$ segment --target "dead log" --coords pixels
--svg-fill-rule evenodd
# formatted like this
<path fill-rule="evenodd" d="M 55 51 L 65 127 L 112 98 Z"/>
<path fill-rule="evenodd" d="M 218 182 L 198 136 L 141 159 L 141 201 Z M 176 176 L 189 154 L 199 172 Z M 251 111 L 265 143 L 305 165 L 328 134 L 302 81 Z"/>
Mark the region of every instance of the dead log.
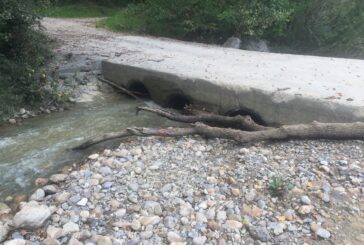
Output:
<path fill-rule="evenodd" d="M 172 137 L 177 137 L 196 134 L 196 131 L 194 127 L 178 128 L 163 128 L 159 129 L 151 128 L 139 128 L 135 127 L 133 128 L 128 128 L 121 132 L 109 133 L 102 136 L 91 139 L 76 147 L 72 148 L 72 150 L 81 150 L 86 149 L 92 146 L 106 141 L 111 140 L 133 136 L 147 137 L 151 136 Z"/>
<path fill-rule="evenodd" d="M 200 113 L 197 113 L 193 115 L 187 115 L 177 114 L 170 111 L 155 108 L 145 107 L 138 107 L 138 111 L 139 110 L 150 112 L 173 121 L 188 123 L 195 123 L 199 122 L 210 125 L 222 127 L 227 127 L 239 129 L 247 131 L 258 131 L 271 129 L 270 127 L 266 127 L 258 124 L 248 115 L 244 116 L 239 115 L 234 117 L 224 116 L 216 114 L 204 112 Z"/>
<path fill-rule="evenodd" d="M 251 143 L 259 141 L 275 140 L 304 139 L 320 139 L 343 140 L 364 140 L 364 122 L 348 123 L 324 123 L 314 122 L 310 124 L 289 125 L 278 128 L 273 128 L 268 130 L 249 132 L 235 129 L 225 128 L 211 127 L 202 123 L 197 123 L 190 127 L 184 128 L 166 128 L 162 129 L 144 128 L 129 128 L 121 132 L 108 134 L 98 138 L 90 140 L 75 148 L 74 150 L 85 149 L 92 145 L 109 140 L 131 136 L 138 136 L 147 137 L 151 136 L 172 137 L 177 137 L 189 135 L 200 135 L 209 138 L 220 138 L 233 140 L 239 143 Z"/>

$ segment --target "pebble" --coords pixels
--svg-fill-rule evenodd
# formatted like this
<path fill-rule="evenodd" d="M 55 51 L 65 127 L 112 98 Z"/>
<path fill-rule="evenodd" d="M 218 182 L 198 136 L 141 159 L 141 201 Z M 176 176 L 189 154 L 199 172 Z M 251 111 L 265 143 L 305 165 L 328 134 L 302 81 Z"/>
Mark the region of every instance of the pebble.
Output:
<path fill-rule="evenodd" d="M 20 228 L 28 228 L 33 229 L 41 227 L 44 223 L 51 215 L 51 211 L 48 207 L 44 205 L 40 205 L 37 203 L 32 201 L 24 205 L 19 212 L 16 213 L 13 219 L 13 223 L 15 227 Z"/>
<path fill-rule="evenodd" d="M 331 237 L 331 233 L 328 231 L 322 228 L 318 228 L 316 232 L 316 235 L 323 239 L 327 239 Z"/>
<path fill-rule="evenodd" d="M 62 230 L 62 234 L 63 236 L 77 232 L 80 230 L 79 227 L 79 225 L 73 222 L 69 222 L 65 224 L 64 223 Z"/>
<path fill-rule="evenodd" d="M 86 198 L 82 198 L 78 203 L 77 201 L 77 205 L 82 206 L 86 206 L 86 205 L 88 201 L 88 199 Z"/>
<path fill-rule="evenodd" d="M 322 228 L 320 224 L 325 224 L 328 230 L 340 229 L 340 221 L 332 228 L 327 220 L 332 215 L 352 215 L 348 212 L 360 212 L 361 182 L 361 169 L 354 167 L 348 168 L 353 164 L 360 165 L 363 154 L 345 157 L 351 161 L 347 165 L 338 163 L 346 153 L 340 149 L 340 158 L 334 159 L 336 152 L 327 153 L 324 142 L 307 143 L 298 141 L 251 146 L 240 152 L 233 143 L 223 140 L 197 140 L 193 137 L 183 137 L 178 139 L 140 138 L 130 141 L 122 142 L 118 149 L 105 151 L 92 161 L 87 160 L 85 164 L 71 170 L 69 175 L 51 180 L 49 184 L 36 191 L 45 194 L 42 198 L 33 198 L 43 204 L 32 201 L 33 205 L 45 205 L 50 210 L 51 218 L 42 223 L 47 234 L 41 238 L 39 234 L 25 229 L 12 231 L 7 236 L 13 239 L 28 239 L 30 245 L 90 244 L 95 245 L 144 244 L 233 244 L 274 243 L 301 244 L 312 236 L 328 240 L 331 236 L 330 232 Z M 282 176 L 294 184 L 295 188 L 287 191 L 284 196 L 272 197 L 267 190 L 274 176 Z M 330 177 L 320 170 L 320 159 L 327 159 L 331 170 Z M 0 213 L 11 213 L 11 208 L 0 203 Z M 353 207 L 348 209 L 338 209 L 338 205 Z M 9 231 L 2 232 L 1 227 L 3 223 L 0 218 L 0 235 Z M 195 156 L 197 152 L 201 152 L 198 163 Z M 326 197 L 331 200 L 330 205 L 325 204 Z M 28 204 L 20 203 L 20 210 Z M 337 173 L 343 174 L 344 168 L 346 173 L 341 177 Z M 316 203 L 317 197 L 322 199 Z"/>
<path fill-rule="evenodd" d="M 182 243 L 183 241 L 183 240 L 179 234 L 175 232 L 170 231 L 170 232 L 167 233 L 167 238 L 170 243 Z"/>
<path fill-rule="evenodd" d="M 62 182 L 64 182 L 67 178 L 68 176 L 65 174 L 56 174 L 52 175 L 49 179 L 52 183 L 57 183 L 55 184 Z"/>
<path fill-rule="evenodd" d="M 301 196 L 301 203 L 304 205 L 311 205 L 311 201 L 309 197 L 305 195 Z"/>
<path fill-rule="evenodd" d="M 192 242 L 193 245 L 204 245 L 206 242 L 207 238 L 205 236 L 201 236 L 199 237 L 195 237 Z"/>

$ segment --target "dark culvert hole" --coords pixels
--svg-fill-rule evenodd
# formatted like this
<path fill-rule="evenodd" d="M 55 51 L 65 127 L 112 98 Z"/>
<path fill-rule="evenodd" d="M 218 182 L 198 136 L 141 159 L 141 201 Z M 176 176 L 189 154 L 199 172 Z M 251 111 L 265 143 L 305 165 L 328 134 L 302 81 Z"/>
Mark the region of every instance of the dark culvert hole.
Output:
<path fill-rule="evenodd" d="M 170 96 L 169 97 L 167 100 L 167 104 L 166 102 L 165 107 L 172 108 L 178 110 L 183 110 L 186 106 L 191 105 L 191 103 L 189 99 L 185 96 L 182 94 L 174 94 Z"/>
<path fill-rule="evenodd" d="M 131 81 L 128 87 L 128 90 L 134 94 L 139 97 L 145 98 L 149 98 L 151 97 L 149 92 L 148 90 L 142 82 L 138 81 Z"/>
<path fill-rule="evenodd" d="M 250 115 L 253 120 L 257 123 L 264 126 L 268 126 L 266 122 L 262 119 L 260 115 L 253 111 L 248 109 L 233 109 L 223 114 L 226 116 L 235 117 L 233 116 L 242 115 L 240 116 Z"/>

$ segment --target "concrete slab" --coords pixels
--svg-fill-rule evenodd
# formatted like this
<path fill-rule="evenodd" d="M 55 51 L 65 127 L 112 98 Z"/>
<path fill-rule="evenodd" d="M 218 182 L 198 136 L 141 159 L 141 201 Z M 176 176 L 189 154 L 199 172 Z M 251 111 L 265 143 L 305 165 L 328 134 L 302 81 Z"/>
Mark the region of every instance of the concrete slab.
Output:
<path fill-rule="evenodd" d="M 149 91 L 153 99 L 161 103 L 167 103 L 171 96 L 178 94 L 184 94 L 193 104 L 223 113 L 233 109 L 241 109 L 253 112 L 260 116 L 262 120 L 269 124 L 282 124 L 305 123 L 315 120 L 323 122 L 341 122 L 364 121 L 364 60 L 343 59 L 281 54 L 253 52 L 170 40 L 133 36 L 122 36 L 115 45 L 117 49 L 117 57 L 103 61 L 102 66 L 103 75 L 107 79 L 127 87 L 136 82 L 141 82 Z"/>

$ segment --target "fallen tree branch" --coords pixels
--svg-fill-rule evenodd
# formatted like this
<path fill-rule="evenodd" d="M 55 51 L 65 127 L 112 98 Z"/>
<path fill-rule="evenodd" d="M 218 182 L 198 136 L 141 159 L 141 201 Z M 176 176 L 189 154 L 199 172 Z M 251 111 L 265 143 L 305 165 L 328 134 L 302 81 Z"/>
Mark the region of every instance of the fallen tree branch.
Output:
<path fill-rule="evenodd" d="M 170 111 L 155 108 L 147 107 L 139 107 L 136 109 L 149 112 L 154 113 L 162 117 L 164 117 L 170 120 L 175 121 L 187 123 L 195 123 L 200 122 L 206 124 L 217 126 L 235 128 L 248 131 L 258 131 L 271 129 L 273 128 L 262 126 L 254 122 L 254 121 L 249 115 L 245 116 L 238 115 L 238 116 L 231 117 L 214 114 L 205 112 L 199 113 L 195 115 L 187 115 L 177 114 Z"/>
<path fill-rule="evenodd" d="M 251 132 L 248 132 L 235 129 L 225 128 L 211 127 L 202 123 L 195 123 L 192 127 L 182 128 L 166 128 L 162 129 L 144 128 L 129 128 L 121 132 L 108 134 L 98 138 L 90 140 L 75 148 L 73 150 L 85 149 L 95 144 L 113 139 L 131 136 L 138 136 L 147 137 L 152 136 L 173 137 L 177 137 L 189 135 L 200 135 L 209 138 L 220 138 L 233 140 L 240 143 L 250 143 L 259 141 L 274 140 L 305 139 L 322 139 L 345 140 L 352 140 L 357 139 L 364 140 L 364 122 L 348 123 L 321 123 L 315 122 L 310 124 L 303 124 L 283 126 L 279 128 L 274 128 L 267 130 Z"/>
<path fill-rule="evenodd" d="M 111 86 L 118 89 L 119 90 L 128 95 L 132 97 L 138 101 L 144 104 L 146 104 L 145 101 L 140 98 L 130 91 L 115 83 L 99 76 L 98 75 L 98 79 L 102 82 L 106 83 Z"/>
<path fill-rule="evenodd" d="M 181 128 L 164 128 L 160 129 L 150 128 L 141 128 L 136 127 L 132 128 L 128 128 L 121 132 L 109 133 L 97 138 L 91 139 L 78 146 L 73 148 L 72 150 L 82 150 L 94 145 L 110 140 L 127 137 L 134 136 L 147 137 L 151 136 L 172 137 L 176 137 L 196 134 L 195 128 L 191 127 Z"/>

